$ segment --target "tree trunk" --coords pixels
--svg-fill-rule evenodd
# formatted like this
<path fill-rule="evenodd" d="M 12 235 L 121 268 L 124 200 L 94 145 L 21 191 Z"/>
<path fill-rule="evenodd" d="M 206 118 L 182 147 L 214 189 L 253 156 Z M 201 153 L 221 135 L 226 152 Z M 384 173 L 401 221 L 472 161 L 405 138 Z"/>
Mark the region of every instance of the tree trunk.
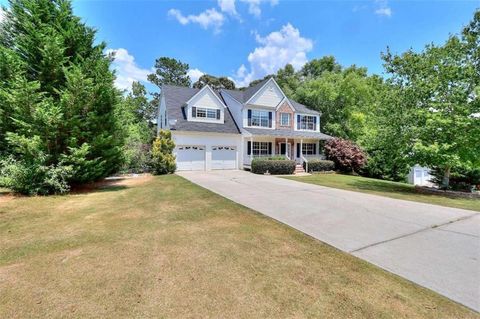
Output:
<path fill-rule="evenodd" d="M 442 188 L 444 189 L 448 189 L 449 186 L 450 174 L 451 167 L 450 166 L 446 166 L 448 167 L 445 167 L 444 174 L 442 181 Z"/>

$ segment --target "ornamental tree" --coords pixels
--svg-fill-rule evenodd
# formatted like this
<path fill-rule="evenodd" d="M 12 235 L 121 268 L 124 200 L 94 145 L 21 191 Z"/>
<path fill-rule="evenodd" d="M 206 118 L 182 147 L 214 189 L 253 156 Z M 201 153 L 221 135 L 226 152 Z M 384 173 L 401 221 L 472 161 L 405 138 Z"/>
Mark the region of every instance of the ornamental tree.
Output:
<path fill-rule="evenodd" d="M 366 154 L 362 151 L 360 147 L 356 145 L 352 142 L 344 139 L 338 138 L 333 139 L 329 140 L 325 143 L 325 153 L 327 158 L 335 163 L 336 168 L 342 171 L 347 172 L 357 172 L 366 164 L 367 160 Z"/>

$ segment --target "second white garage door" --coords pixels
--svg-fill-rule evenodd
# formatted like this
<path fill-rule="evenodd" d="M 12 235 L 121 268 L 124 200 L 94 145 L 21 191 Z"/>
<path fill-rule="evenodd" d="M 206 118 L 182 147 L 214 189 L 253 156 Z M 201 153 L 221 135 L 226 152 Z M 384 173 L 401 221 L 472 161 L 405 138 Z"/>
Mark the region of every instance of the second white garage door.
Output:
<path fill-rule="evenodd" d="M 205 146 L 183 145 L 179 145 L 176 149 L 176 154 L 177 170 L 181 171 L 182 170 L 205 170 Z"/>
<path fill-rule="evenodd" d="M 234 146 L 212 146 L 212 169 L 237 169 L 237 148 Z"/>

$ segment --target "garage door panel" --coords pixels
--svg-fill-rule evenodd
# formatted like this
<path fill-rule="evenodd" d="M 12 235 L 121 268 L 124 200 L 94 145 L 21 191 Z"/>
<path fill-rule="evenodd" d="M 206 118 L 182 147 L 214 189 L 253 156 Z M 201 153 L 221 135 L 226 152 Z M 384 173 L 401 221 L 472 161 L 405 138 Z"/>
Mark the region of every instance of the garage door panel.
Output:
<path fill-rule="evenodd" d="M 235 146 L 212 146 L 212 169 L 237 169 L 237 150 Z"/>
<path fill-rule="evenodd" d="M 205 146 L 187 145 L 179 145 L 176 149 L 176 154 L 177 170 L 205 170 Z"/>

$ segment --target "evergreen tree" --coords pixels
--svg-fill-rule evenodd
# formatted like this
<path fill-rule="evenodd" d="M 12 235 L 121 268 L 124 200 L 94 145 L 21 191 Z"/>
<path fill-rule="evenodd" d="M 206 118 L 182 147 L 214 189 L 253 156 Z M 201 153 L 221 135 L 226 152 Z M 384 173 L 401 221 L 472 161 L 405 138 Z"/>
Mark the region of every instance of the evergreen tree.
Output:
<path fill-rule="evenodd" d="M 171 136 L 171 132 L 168 130 L 161 130 L 158 136 L 153 143 L 151 154 L 152 159 L 151 164 L 152 173 L 155 175 L 160 175 L 165 174 L 174 173 L 176 169 L 175 157 L 173 154 L 173 150 L 175 146 Z"/>
<path fill-rule="evenodd" d="M 89 182 L 107 176 L 118 169 L 121 160 L 119 128 L 114 115 L 114 110 L 120 94 L 113 86 L 114 76 L 109 69 L 111 61 L 103 52 L 105 48 L 105 43 L 94 44 L 95 30 L 87 26 L 77 17 L 73 15 L 71 3 L 67 0 L 10 0 L 0 35 L 0 74 L 9 80 L 0 83 L 0 124 L 0 154 L 12 160 L 18 165 L 25 168 L 39 167 L 62 168 L 69 172 L 67 180 L 68 184 Z M 54 188 L 44 191 L 38 185 L 36 193 L 57 192 Z"/>

